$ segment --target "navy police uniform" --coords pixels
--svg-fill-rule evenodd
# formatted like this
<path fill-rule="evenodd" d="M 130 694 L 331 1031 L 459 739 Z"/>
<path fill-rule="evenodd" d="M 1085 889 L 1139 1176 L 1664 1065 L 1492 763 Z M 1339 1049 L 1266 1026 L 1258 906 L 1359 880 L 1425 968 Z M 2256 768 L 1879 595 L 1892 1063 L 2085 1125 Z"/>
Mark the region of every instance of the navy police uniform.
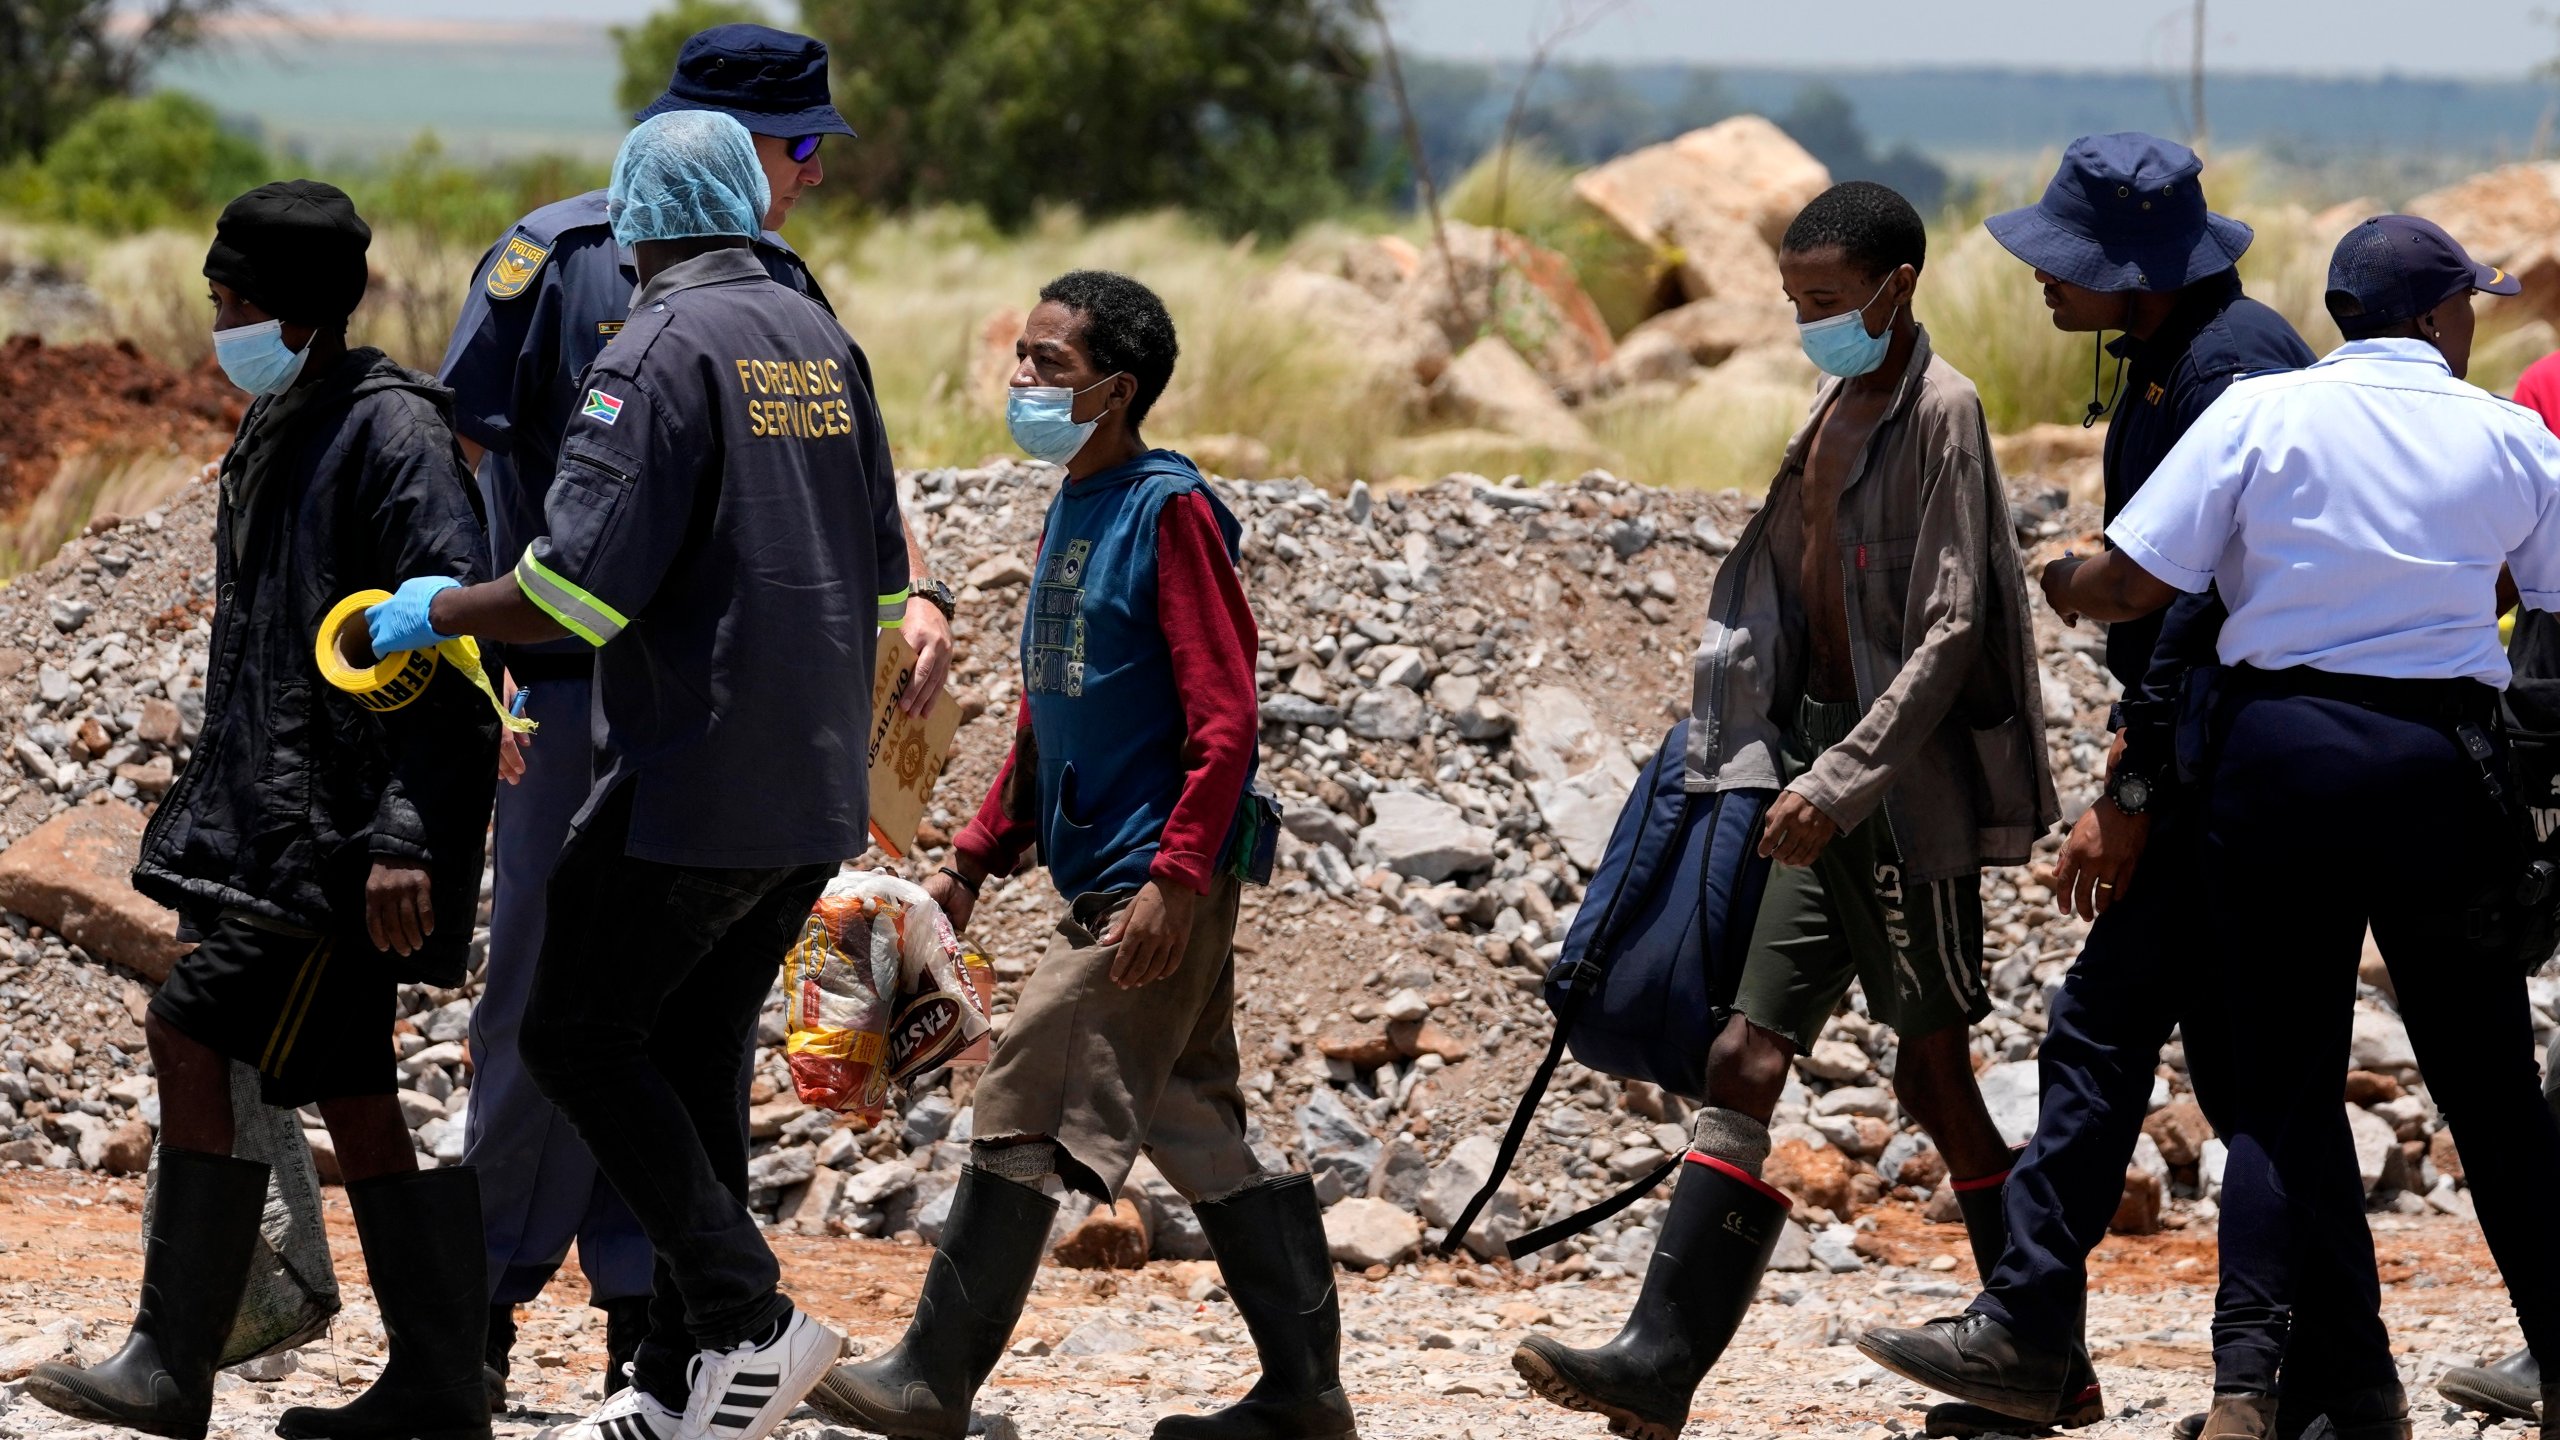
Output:
<path fill-rule="evenodd" d="M 2088 1254 L 2104 1236 L 2122 1195 L 2124 1171 L 2147 1113 L 2160 1054 L 2177 1029 L 2201 1100 L 2217 1100 L 2224 1045 L 2194 966 L 2197 955 L 2197 820 L 2191 794 L 2170 792 L 2166 726 L 2137 706 L 2124 764 L 2162 779 L 2148 838 L 2130 887 L 2097 919 L 2064 982 L 2050 995 L 2046 1035 L 2038 1056 L 2042 1096 L 2038 1127 L 2003 1191 L 2009 1246 L 1973 1308 L 2030 1337 L 2078 1334 Z M 2190 286 L 2167 321 L 2148 338 L 2122 337 L 2110 347 L 2129 367 L 2104 454 L 2107 519 L 2112 520 L 2188 430 L 2240 375 L 2307 366 L 2315 356 L 2283 316 L 2245 295 L 2235 271 Z M 2191 667 L 2210 664 L 2223 613 L 2218 599 L 2208 594 L 2180 598 L 2169 615 L 2166 644 L 2162 618 L 2109 627 L 2107 663 L 2127 696 L 2174 702 Z"/>
<path fill-rule="evenodd" d="M 517 1044 L 545 922 L 543 894 L 575 813 L 589 796 L 592 653 L 573 639 L 552 645 L 508 648 L 506 662 L 541 730 L 520 784 L 502 787 L 497 805 L 490 946 L 486 988 L 474 1009 L 471 1036 L 475 1073 L 465 1158 L 481 1175 L 492 1307 L 529 1302 L 555 1272 L 574 1238 L 597 1304 L 649 1293 L 652 1258 L 646 1237 L 610 1185 L 601 1182 L 587 1149 L 526 1075 Z M 612 237 L 602 190 L 556 202 L 525 217 L 483 257 L 442 365 L 441 380 L 454 391 L 457 430 L 487 451 L 478 472 L 498 564 L 511 565 L 544 530 L 543 503 L 558 466 L 561 439 L 579 403 L 578 378 L 624 327 L 636 279 L 632 252 Z M 769 276 L 824 306 L 827 299 L 801 259 L 769 231 L 755 249 Z"/>
<path fill-rule="evenodd" d="M 2226 1027 L 2246 1026 L 2248 1044 L 2232 1046 L 2231 1155 L 2222 1202 L 2222 1270 L 2215 1328 L 2218 1397 L 2266 1395 L 2283 1356 L 2288 1387 L 2304 1318 L 2350 1341 L 2323 1355 L 2337 1397 L 2404 1430 L 2406 1409 L 2383 1329 L 2352 1143 L 2339 1121 L 2337 1077 L 2346 1064 L 2358 954 L 2368 930 L 2384 959 L 2420 1065 L 2463 1150 L 2480 1220 L 2534 1351 L 2560 1354 L 2560 1243 L 2546 1222 L 2549 1197 L 2560 1184 L 2560 1127 L 2539 1095 L 2521 958 L 2479 925 L 2482 900 L 2515 884 L 2519 816 L 2505 814 L 2492 716 L 2513 671 L 2497 638 L 2495 595 L 2503 566 L 2528 607 L 2560 610 L 2560 446 L 2535 416 L 2464 383 L 2428 335 L 2436 308 L 2518 288 L 2427 221 L 2390 215 L 2351 230 L 2332 262 L 2328 302 L 2349 342 L 2308 369 L 2245 380 L 2182 442 L 2108 531 L 2119 551 L 2157 581 L 2191 594 L 2218 585 L 2229 607 L 2206 697 L 2209 772 L 2200 855 L 2210 970 Z M 2327 1294 L 2305 1260 L 2329 1261 L 2350 1286 Z"/>
<path fill-rule="evenodd" d="M 638 1216 L 658 1251 L 649 1336 L 639 1348 L 632 1380 L 660 1398 L 685 1395 L 684 1365 L 699 1351 L 739 1346 L 789 1313 L 774 1259 L 745 1204 L 748 1150 L 741 1083 L 775 967 L 840 861 L 865 849 L 871 684 L 879 629 L 902 619 L 909 577 L 889 451 L 864 360 L 821 304 L 772 280 L 760 256 L 725 247 L 670 266 L 636 296 L 628 326 L 584 374 L 545 510 L 545 533 L 523 552 L 514 576 L 533 602 L 595 650 L 600 771 L 549 884 L 550 913 L 577 919 L 546 933 L 521 1038 L 525 1061 Z"/>

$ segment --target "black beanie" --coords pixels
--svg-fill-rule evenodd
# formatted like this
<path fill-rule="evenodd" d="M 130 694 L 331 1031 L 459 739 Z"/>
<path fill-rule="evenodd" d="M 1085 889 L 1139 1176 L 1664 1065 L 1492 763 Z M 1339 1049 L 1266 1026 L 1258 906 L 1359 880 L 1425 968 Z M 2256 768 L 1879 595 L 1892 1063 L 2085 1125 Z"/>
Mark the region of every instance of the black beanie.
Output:
<path fill-rule="evenodd" d="M 343 191 L 322 181 L 290 180 L 265 184 L 231 201 L 221 213 L 203 271 L 208 279 L 220 282 L 277 319 L 329 329 L 341 327 L 363 298 L 368 282 L 366 255 L 371 232 Z"/>

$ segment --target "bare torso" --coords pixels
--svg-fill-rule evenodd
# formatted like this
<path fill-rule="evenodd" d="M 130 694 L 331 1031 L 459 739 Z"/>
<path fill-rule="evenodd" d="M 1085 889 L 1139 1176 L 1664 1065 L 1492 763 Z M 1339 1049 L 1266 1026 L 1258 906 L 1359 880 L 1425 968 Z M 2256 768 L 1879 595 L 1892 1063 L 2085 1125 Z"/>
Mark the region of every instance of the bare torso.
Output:
<path fill-rule="evenodd" d="M 1858 699 L 1846 617 L 1847 589 L 1836 542 L 1839 499 L 1890 401 L 1890 393 L 1870 393 L 1853 384 L 1844 388 L 1825 413 L 1808 447 L 1802 476 L 1804 543 L 1798 562 L 1798 579 L 1809 628 L 1808 695 L 1818 702 L 1849 702 Z"/>

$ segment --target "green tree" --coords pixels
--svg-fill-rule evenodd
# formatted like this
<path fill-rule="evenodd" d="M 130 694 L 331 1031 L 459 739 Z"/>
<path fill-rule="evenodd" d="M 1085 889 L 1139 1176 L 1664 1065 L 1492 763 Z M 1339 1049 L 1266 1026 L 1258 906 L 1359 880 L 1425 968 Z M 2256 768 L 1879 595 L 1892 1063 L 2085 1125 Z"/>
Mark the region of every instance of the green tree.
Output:
<path fill-rule="evenodd" d="M 165 91 L 138 99 L 114 99 L 95 105 L 51 146 L 33 173 L 40 209 L 62 219 L 109 231 L 133 231 L 207 215 L 238 194 L 274 177 L 272 158 L 258 142 L 225 129 L 211 107 L 193 96 Z"/>
<path fill-rule="evenodd" d="M 732 23 L 770 23 L 771 17 L 761 6 L 745 0 L 678 0 L 634 25 L 609 27 L 609 33 L 619 53 L 620 75 L 615 99 L 624 112 L 635 112 L 663 93 L 685 40 L 705 29 Z"/>
<path fill-rule="evenodd" d="M 831 45 L 838 103 L 864 139 L 830 156 L 837 178 L 877 205 L 950 202 L 980 206 L 1001 225 L 1020 225 L 1045 204 L 1068 203 L 1098 215 L 1174 205 L 1200 213 L 1229 231 L 1283 234 L 1342 203 L 1367 157 L 1366 88 L 1370 70 L 1352 0 L 801 0 L 802 24 Z"/>
<path fill-rule="evenodd" d="M 41 157 L 89 108 L 110 97 L 135 94 L 159 59 L 203 43 L 208 22 L 222 15 L 264 8 L 255 0 L 153 0 L 121 4 L 114 0 L 0 0 L 0 160 Z"/>

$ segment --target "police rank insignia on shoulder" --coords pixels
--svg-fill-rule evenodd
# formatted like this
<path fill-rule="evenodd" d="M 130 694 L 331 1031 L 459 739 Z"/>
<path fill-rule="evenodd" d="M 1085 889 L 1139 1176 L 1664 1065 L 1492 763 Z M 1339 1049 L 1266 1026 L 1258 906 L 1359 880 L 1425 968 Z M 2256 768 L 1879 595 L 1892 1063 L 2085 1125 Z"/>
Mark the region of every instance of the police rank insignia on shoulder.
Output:
<path fill-rule="evenodd" d="M 487 292 L 491 298 L 502 300 L 514 298 L 525 290 L 537 275 L 549 252 L 548 248 L 537 245 L 520 233 L 510 237 L 492 265 L 486 283 Z"/>

